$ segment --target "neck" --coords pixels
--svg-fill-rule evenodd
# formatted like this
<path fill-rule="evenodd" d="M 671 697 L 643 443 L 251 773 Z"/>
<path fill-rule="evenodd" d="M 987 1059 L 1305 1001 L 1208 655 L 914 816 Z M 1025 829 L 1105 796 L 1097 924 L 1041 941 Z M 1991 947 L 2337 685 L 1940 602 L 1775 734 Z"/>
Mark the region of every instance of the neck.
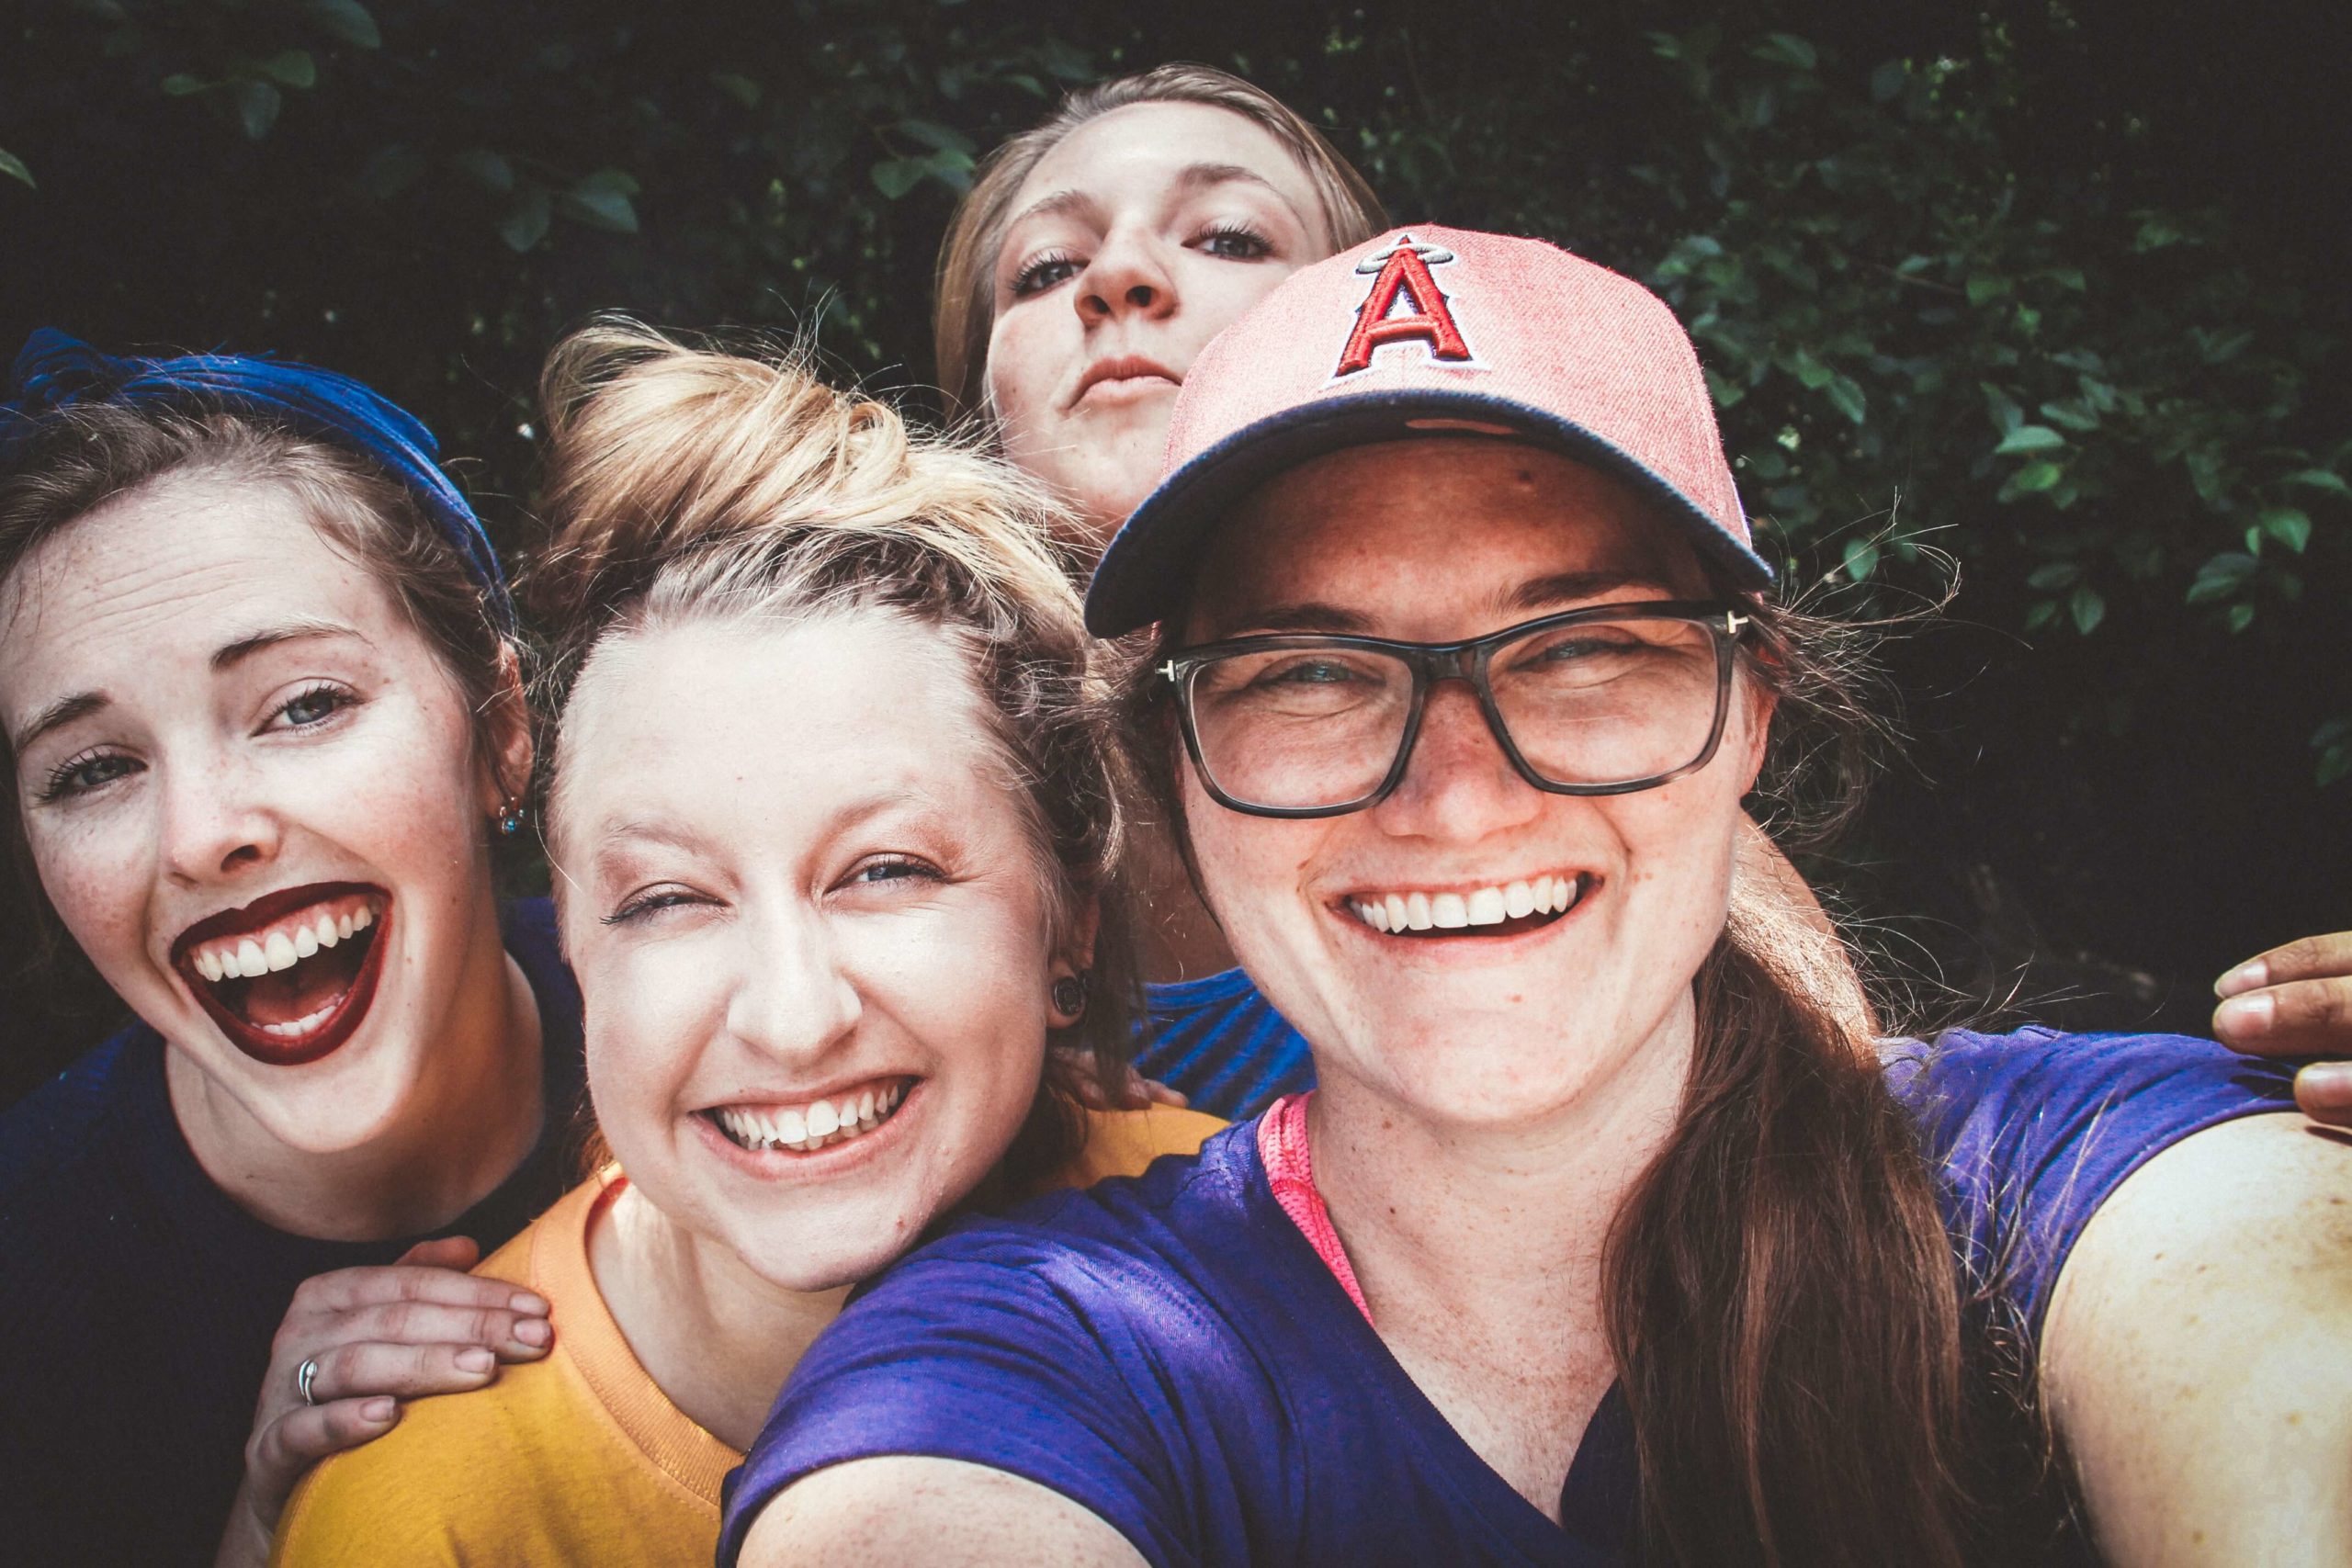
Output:
<path fill-rule="evenodd" d="M 639 1361 L 673 1406 L 738 1452 L 750 1450 L 778 1391 L 817 1334 L 838 1314 L 849 1287 L 809 1292 L 787 1291 L 756 1276 L 733 1250 L 675 1224 L 631 1185 L 614 1199 L 590 1236 L 590 1262 L 596 1284 Z"/>
<path fill-rule="evenodd" d="M 1672 1133 L 1690 1067 L 1695 1014 L 1687 997 L 1645 1042 L 1623 1053 L 1567 1105 L 1544 1117 L 1508 1124 L 1441 1122 L 1371 1081 L 1328 1070 L 1308 1111 L 1314 1175 L 1384 1343 L 1472 1448 L 1535 1505 L 1556 1518 L 1561 1482 L 1589 1418 L 1615 1376 L 1604 1311 L 1604 1262 L 1609 1234 L 1630 1192 Z"/>
<path fill-rule="evenodd" d="M 357 1146 L 322 1153 L 287 1145 L 183 1051 L 165 1050 L 166 1080 L 175 1116 L 205 1173 L 240 1206 L 277 1229 L 320 1239 L 370 1242 L 422 1234 L 442 1227 L 489 1195 L 523 1162 L 537 1141 L 544 1120 L 541 1035 L 537 1002 L 526 979 L 500 942 L 494 904 L 485 889 L 473 954 L 449 1004 L 433 1019 L 429 1061 L 387 1127 Z"/>

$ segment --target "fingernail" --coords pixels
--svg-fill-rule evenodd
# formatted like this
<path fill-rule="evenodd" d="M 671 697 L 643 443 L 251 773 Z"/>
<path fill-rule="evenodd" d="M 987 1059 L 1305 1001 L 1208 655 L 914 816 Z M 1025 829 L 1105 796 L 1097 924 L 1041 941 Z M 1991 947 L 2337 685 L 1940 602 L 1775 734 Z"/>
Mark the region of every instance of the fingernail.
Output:
<path fill-rule="evenodd" d="M 2268 1032 L 2274 1021 L 2276 998 L 2267 993 L 2249 996 L 2234 996 L 2221 1003 L 2214 1015 L 2216 1030 L 2225 1034 L 2242 1037 L 2255 1037 Z"/>
<path fill-rule="evenodd" d="M 490 1371 L 495 1364 L 495 1358 L 492 1352 L 486 1348 L 476 1347 L 460 1350 L 456 1359 L 457 1366 L 463 1371 L 479 1374 Z"/>
<path fill-rule="evenodd" d="M 510 1299 L 510 1310 L 530 1316 L 544 1317 L 549 1314 L 549 1303 L 544 1299 L 530 1292 L 518 1292 Z"/>
<path fill-rule="evenodd" d="M 360 1414 L 363 1419 L 375 1424 L 390 1423 L 396 1413 L 396 1403 L 391 1397 L 379 1397 L 367 1401 L 361 1407 Z"/>
<path fill-rule="evenodd" d="M 2352 1104 L 2352 1063 L 2330 1062 L 2306 1066 L 2296 1075 L 2295 1090 L 2299 1104 L 2340 1110 Z"/>
<path fill-rule="evenodd" d="M 515 1325 L 514 1332 L 514 1337 L 525 1344 L 536 1348 L 544 1348 L 551 1339 L 551 1327 L 548 1322 L 537 1319 L 526 1319 Z"/>
<path fill-rule="evenodd" d="M 2245 963 L 2222 976 L 2215 984 L 2215 992 L 2218 997 L 2226 998 L 2249 990 L 2261 988 L 2268 984 L 2267 961 L 2256 959 Z"/>

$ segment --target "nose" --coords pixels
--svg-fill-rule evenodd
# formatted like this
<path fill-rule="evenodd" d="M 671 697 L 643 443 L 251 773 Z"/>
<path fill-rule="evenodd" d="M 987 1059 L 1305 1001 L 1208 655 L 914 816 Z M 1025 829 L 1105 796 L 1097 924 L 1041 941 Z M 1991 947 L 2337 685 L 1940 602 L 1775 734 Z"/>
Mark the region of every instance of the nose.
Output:
<path fill-rule="evenodd" d="M 862 1000 L 820 918 L 812 911 L 798 907 L 746 921 L 746 940 L 737 982 L 728 1003 L 727 1024 L 731 1035 L 760 1054 L 796 1066 L 816 1061 L 851 1034 L 862 1013 Z"/>
<path fill-rule="evenodd" d="M 209 759 L 173 766 L 164 763 L 161 793 L 161 849 L 167 875 L 185 886 L 200 886 L 273 863 L 283 844 L 283 822 L 264 798 L 252 771 L 227 760 Z"/>
<path fill-rule="evenodd" d="M 1467 843 L 1492 833 L 1525 826 L 1543 810 L 1547 797 L 1520 775 L 1501 749 L 1475 693 L 1464 681 L 1443 680 L 1430 688 L 1405 776 L 1395 792 L 1372 810 L 1381 829 L 1395 836 Z"/>
<path fill-rule="evenodd" d="M 1133 313 L 1154 318 L 1171 314 L 1179 303 L 1173 277 L 1157 238 L 1133 226 L 1119 225 L 1109 231 L 1090 260 L 1073 297 L 1083 322 L 1091 326 Z"/>

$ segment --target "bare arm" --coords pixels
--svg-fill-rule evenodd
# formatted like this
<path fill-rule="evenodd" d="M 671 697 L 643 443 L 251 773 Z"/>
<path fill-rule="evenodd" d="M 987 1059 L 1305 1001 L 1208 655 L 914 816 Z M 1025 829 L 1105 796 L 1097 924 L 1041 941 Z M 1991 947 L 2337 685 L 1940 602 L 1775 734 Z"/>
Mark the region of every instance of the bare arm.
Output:
<path fill-rule="evenodd" d="M 956 1461 L 914 1457 L 887 1457 L 855 1461 L 815 1472 L 786 1489 L 760 1514 L 739 1560 L 743 1568 L 863 1568 L 869 1564 L 906 1564 L 930 1568 L 1035 1568 L 1045 1562 L 1074 1568 L 1141 1568 L 1144 1560 L 1123 1536 L 1096 1514 L 1045 1486 L 1000 1471 Z"/>
<path fill-rule="evenodd" d="M 2285 1113 L 2245 1118 L 2190 1136 L 2142 1167 L 2096 1213 L 2060 1274 L 2042 1340 L 2041 1367 L 2052 1415 L 2077 1468 L 2098 1544 L 2107 1560 L 2128 1568 L 2199 1564 L 2340 1564 L 2352 1561 L 2352 1144 Z"/>

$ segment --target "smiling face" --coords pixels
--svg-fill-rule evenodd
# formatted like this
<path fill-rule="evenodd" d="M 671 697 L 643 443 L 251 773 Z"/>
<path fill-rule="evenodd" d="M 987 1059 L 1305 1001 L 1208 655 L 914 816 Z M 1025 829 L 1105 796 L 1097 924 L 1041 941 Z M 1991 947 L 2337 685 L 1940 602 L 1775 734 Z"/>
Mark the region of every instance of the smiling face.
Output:
<path fill-rule="evenodd" d="M 1008 457 L 1054 485 L 1081 513 L 1100 545 L 1149 490 L 1157 477 L 1176 389 L 1203 345 L 1293 272 L 1334 249 L 1307 174 L 1269 132 L 1233 111 L 1196 103 L 1147 103 L 1111 111 L 1073 131 L 1039 162 L 1013 199 L 998 261 L 987 382 Z"/>
<path fill-rule="evenodd" d="M 1724 926 L 1741 798 L 1759 768 L 1769 707 L 1750 687 L 1738 687 L 1720 749 L 1709 764 L 1664 786 L 1616 796 L 1564 796 L 1533 788 L 1510 765 L 1465 685 L 1451 681 L 1433 687 L 1406 778 L 1379 806 L 1340 817 L 1287 821 L 1244 815 L 1216 805 L 1189 767 L 1182 773 L 1184 820 L 1204 888 L 1242 964 L 1313 1044 L 1320 1076 L 1358 1079 L 1432 1120 L 1509 1125 L 1559 1112 L 1689 1025 L 1691 979 Z M 1709 597 L 1690 547 L 1621 483 L 1566 458 L 1498 439 L 1430 439 L 1352 448 L 1291 469 L 1249 501 L 1220 532 L 1204 558 L 1184 641 L 1193 644 L 1268 631 L 1351 632 L 1424 643 L 1471 638 L 1547 614 L 1595 604 Z M 1388 912 L 1419 901 L 1446 918 L 1388 931 Z"/>
<path fill-rule="evenodd" d="M 424 637 L 369 573 L 325 539 L 285 488 L 183 473 L 119 496 L 35 546 L 0 590 L 0 717 L 11 738 L 22 824 L 43 889 L 74 938 L 118 993 L 277 1141 L 302 1150 L 345 1150 L 380 1135 L 411 1104 L 454 1020 L 481 1008 L 503 1019 L 506 976 L 490 877 L 485 821 L 499 795 L 477 751 L 467 701 Z"/>
<path fill-rule="evenodd" d="M 1055 945 L 1037 850 L 963 660 L 944 635 L 887 611 L 862 610 L 792 623 L 707 622 L 628 635 L 598 649 L 569 705 L 553 820 L 564 942 L 585 997 L 589 1080 L 601 1128 L 638 1190 L 671 1222 L 724 1247 L 774 1285 L 816 1291 L 863 1279 L 902 1252 L 930 1222 L 970 1193 L 1009 1149 L 1039 1089 Z"/>

